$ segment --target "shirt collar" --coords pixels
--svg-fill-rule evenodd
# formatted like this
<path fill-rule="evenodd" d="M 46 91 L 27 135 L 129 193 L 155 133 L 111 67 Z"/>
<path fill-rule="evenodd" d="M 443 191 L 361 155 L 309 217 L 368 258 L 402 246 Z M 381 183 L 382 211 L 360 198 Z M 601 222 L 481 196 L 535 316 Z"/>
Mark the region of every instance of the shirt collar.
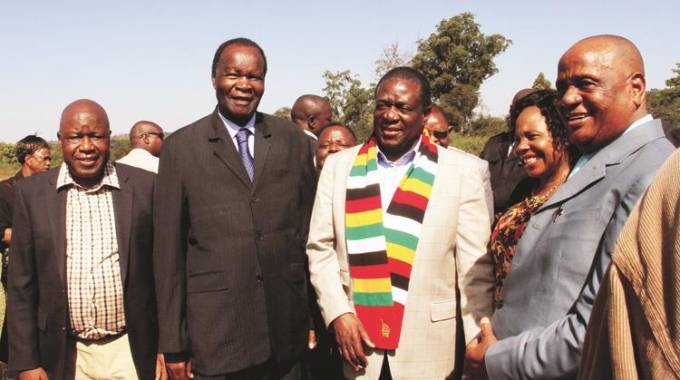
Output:
<path fill-rule="evenodd" d="M 650 114 L 646 114 L 646 115 L 640 118 L 635 121 L 624 131 L 623 135 L 624 135 L 629 132 L 642 125 L 653 120 L 653 116 Z"/>
<path fill-rule="evenodd" d="M 249 121 L 243 127 L 235 123 L 224 116 L 218 109 L 218 114 L 220 118 L 225 126 L 231 138 L 234 139 L 236 135 L 241 128 L 247 128 L 253 136 L 255 133 L 255 119 L 256 115 L 254 112 Z"/>
<path fill-rule="evenodd" d="M 108 186 L 113 188 L 120 189 L 119 182 L 115 167 L 109 159 L 104 168 L 104 174 L 99 184 L 90 189 L 86 189 L 77 183 L 73 178 L 65 162 L 63 162 L 60 168 L 57 180 L 56 188 L 59 189 L 63 187 L 72 185 L 84 189 L 88 192 L 95 192 L 104 186 Z"/>
<path fill-rule="evenodd" d="M 574 175 L 584 166 L 600 151 L 582 154 L 577 161 L 570 172 L 568 179 Z M 653 116 L 650 114 L 646 114 L 646 115 L 638 119 L 629 125 L 626 129 L 621 136 L 626 134 L 644 124 L 653 120 Z"/>
<path fill-rule="evenodd" d="M 398 159 L 395 161 L 390 161 L 380 149 L 376 144 L 377 150 L 377 159 L 378 165 L 385 168 L 396 167 L 400 167 L 408 165 L 413 162 L 417 154 L 421 141 L 420 137 L 409 151 L 408 151 Z"/>

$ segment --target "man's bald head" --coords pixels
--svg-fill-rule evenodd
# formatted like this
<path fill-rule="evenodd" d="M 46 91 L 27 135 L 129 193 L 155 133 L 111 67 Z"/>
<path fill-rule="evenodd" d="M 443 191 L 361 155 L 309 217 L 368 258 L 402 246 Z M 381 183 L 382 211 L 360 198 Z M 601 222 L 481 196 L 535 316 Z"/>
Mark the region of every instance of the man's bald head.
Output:
<path fill-rule="evenodd" d="M 593 55 L 604 64 L 610 65 L 624 72 L 631 74 L 635 72 L 639 72 L 644 76 L 645 72 L 644 67 L 644 62 L 641 53 L 635 44 L 625 37 L 614 35 L 597 35 L 582 39 L 569 48 L 563 55 L 561 60 L 571 55 Z M 615 63 L 615 65 L 610 64 Z"/>
<path fill-rule="evenodd" d="M 60 122 L 60 134 L 64 125 L 75 118 L 80 118 L 88 116 L 92 116 L 96 117 L 98 121 L 105 124 L 107 129 L 109 129 L 109 122 L 107 114 L 103 107 L 93 100 L 87 99 L 79 99 L 66 106 L 62 112 Z"/>
<path fill-rule="evenodd" d="M 131 129 L 129 135 L 130 142 L 133 149 L 142 149 L 146 150 L 153 155 L 157 157 L 159 156 L 164 136 L 163 129 L 157 124 L 151 121 L 142 120 L 135 123 Z"/>
<path fill-rule="evenodd" d="M 646 87 L 643 61 L 640 52 L 632 42 L 623 37 L 611 35 L 600 35 L 582 39 L 568 49 L 561 58 L 558 66 L 557 87 L 563 110 L 568 126 L 570 140 L 586 153 L 601 149 L 623 133 L 632 122 L 647 114 L 645 99 L 645 91 Z"/>
<path fill-rule="evenodd" d="M 299 97 L 295 102 L 291 110 L 291 117 L 292 121 L 302 128 L 318 135 L 319 130 L 330 123 L 332 116 L 332 108 L 328 99 L 317 95 L 307 94 Z"/>
<path fill-rule="evenodd" d="M 425 126 L 429 131 L 430 133 L 435 139 L 439 145 L 445 148 L 449 146 L 449 135 L 450 129 L 448 121 L 444 112 L 440 107 L 436 105 L 432 105 L 431 111 L 426 121 Z"/>

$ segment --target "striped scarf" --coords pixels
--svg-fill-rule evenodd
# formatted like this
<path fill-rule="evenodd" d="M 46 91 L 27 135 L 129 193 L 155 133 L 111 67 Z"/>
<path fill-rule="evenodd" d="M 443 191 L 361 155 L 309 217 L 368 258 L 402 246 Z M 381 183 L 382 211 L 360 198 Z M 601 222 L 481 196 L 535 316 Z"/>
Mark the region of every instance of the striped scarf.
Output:
<path fill-rule="evenodd" d="M 385 213 L 383 214 L 377 166 L 377 149 L 374 137 L 361 147 L 351 169 L 347 182 L 345 227 L 354 305 L 357 315 L 376 347 L 383 349 L 396 349 L 400 338 L 404 308 L 407 300 L 410 275 L 421 231 L 422 223 L 436 174 L 438 156 L 437 149 L 425 132 L 422 136 L 418 153 L 401 181 Z"/>

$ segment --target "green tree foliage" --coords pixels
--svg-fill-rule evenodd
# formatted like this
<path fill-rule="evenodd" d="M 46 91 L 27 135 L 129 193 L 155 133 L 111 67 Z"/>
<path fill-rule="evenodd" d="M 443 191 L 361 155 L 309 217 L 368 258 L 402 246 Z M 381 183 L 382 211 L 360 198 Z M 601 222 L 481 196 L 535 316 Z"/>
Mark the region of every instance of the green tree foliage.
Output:
<path fill-rule="evenodd" d="M 287 120 L 291 120 L 291 108 L 289 107 L 282 107 L 275 111 L 273 115 Z"/>
<path fill-rule="evenodd" d="M 362 87 L 361 81 L 349 70 L 335 72 L 325 71 L 323 75 L 326 84 L 322 91 L 324 95 L 328 98 L 334 112 L 335 118 L 337 121 L 352 128 L 356 135 L 359 141 L 364 141 L 370 134 L 372 130 L 372 112 L 374 107 L 373 96 L 373 86 L 366 88 Z"/>
<path fill-rule="evenodd" d="M 680 128 L 680 63 L 676 63 L 676 68 L 672 71 L 677 75 L 667 80 L 666 83 L 667 88 L 663 89 L 653 89 L 648 92 L 647 97 L 647 104 L 650 111 L 654 116 L 663 120 L 670 124 L 674 128 Z"/>
<path fill-rule="evenodd" d="M 498 117 L 491 116 L 487 115 L 480 115 L 474 119 L 471 123 L 470 130 L 470 135 L 492 136 L 502 132 L 507 131 L 507 127 L 505 119 Z"/>
<path fill-rule="evenodd" d="M 532 89 L 537 90 L 547 90 L 552 88 L 552 83 L 546 79 L 544 73 L 540 72 L 535 79 L 532 85 Z"/>
<path fill-rule="evenodd" d="M 480 25 L 476 22 L 473 14 L 466 12 L 440 22 L 435 33 L 418 42 L 418 51 L 412 61 L 412 65 L 426 76 L 431 84 L 433 97 L 445 111 L 450 118 L 456 128 L 462 131 L 466 131 L 473 114 L 473 110 L 477 105 L 479 98 L 479 88 L 483 81 L 498 71 L 493 59 L 508 48 L 512 41 L 499 34 L 485 35 L 480 30 Z"/>

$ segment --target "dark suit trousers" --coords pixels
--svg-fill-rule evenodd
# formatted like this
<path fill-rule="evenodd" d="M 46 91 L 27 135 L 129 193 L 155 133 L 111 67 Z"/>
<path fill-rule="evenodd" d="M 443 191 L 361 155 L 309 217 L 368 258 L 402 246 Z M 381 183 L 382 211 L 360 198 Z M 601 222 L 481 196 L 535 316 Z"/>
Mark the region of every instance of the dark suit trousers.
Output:
<path fill-rule="evenodd" d="M 264 364 L 233 373 L 224 375 L 212 376 L 207 376 L 194 373 L 194 379 L 197 380 L 304 380 L 303 372 L 301 363 L 299 361 L 294 363 L 280 364 L 268 362 Z"/>

